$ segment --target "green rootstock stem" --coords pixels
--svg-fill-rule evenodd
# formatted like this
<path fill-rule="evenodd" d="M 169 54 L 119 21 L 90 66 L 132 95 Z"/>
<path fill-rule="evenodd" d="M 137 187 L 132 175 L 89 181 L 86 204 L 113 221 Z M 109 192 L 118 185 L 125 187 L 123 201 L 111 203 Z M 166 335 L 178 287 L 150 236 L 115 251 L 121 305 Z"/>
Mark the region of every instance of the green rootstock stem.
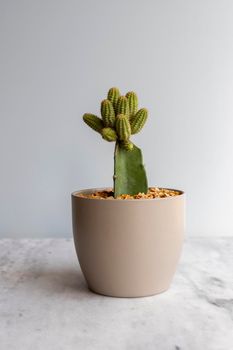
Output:
<path fill-rule="evenodd" d="M 134 145 L 133 150 L 128 151 L 121 147 L 118 142 L 116 142 L 114 156 L 114 197 L 124 194 L 134 195 L 140 192 L 147 193 L 148 189 L 147 178 L 145 169 L 143 165 L 142 153 L 140 149 Z"/>

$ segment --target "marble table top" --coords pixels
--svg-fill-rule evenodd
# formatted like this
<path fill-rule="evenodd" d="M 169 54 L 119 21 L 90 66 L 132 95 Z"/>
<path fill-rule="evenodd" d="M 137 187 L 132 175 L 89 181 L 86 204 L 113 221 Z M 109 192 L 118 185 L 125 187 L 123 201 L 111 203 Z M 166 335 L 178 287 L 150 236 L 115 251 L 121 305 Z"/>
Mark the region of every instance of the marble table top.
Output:
<path fill-rule="evenodd" d="M 120 299 L 101 296 L 90 292 L 87 288 L 79 267 L 71 239 L 16 240 L 0 239 L 0 350 L 7 350 L 116 350 L 233 350 L 233 238 L 189 238 L 185 243 L 181 260 L 171 288 L 165 293 L 151 297 L 131 299 Z"/>

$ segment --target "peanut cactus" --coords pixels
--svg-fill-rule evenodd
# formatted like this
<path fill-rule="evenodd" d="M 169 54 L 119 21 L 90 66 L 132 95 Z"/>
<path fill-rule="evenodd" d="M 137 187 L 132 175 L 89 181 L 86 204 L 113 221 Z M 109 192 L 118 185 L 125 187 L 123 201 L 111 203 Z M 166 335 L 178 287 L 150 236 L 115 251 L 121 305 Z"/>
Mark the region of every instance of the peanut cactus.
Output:
<path fill-rule="evenodd" d="M 85 113 L 83 117 L 84 122 L 90 127 L 94 130 L 100 133 L 104 125 L 102 120 L 95 115 L 87 113 Z"/>
<path fill-rule="evenodd" d="M 129 108 L 129 115 L 131 119 L 136 113 L 138 109 L 138 100 L 137 96 L 135 92 L 129 92 L 126 94 L 127 100 L 128 98 Z"/>
<path fill-rule="evenodd" d="M 103 100 L 101 104 L 101 113 L 103 121 L 105 125 L 105 126 L 114 127 L 115 121 L 115 112 L 112 103 L 107 99 L 105 100 Z"/>
<path fill-rule="evenodd" d="M 131 132 L 132 134 L 136 134 L 136 133 L 140 132 L 144 125 L 147 119 L 148 113 L 146 109 L 144 108 L 142 109 L 141 109 L 132 117 L 131 122 Z"/>
<path fill-rule="evenodd" d="M 101 135 L 103 139 L 109 142 L 116 142 L 115 146 L 114 161 L 114 174 L 113 178 L 114 182 L 114 196 L 116 199 L 119 195 L 124 194 L 134 195 L 140 192 L 146 193 L 148 190 L 147 179 L 145 169 L 142 162 L 142 154 L 140 149 L 130 141 L 131 135 L 138 133 L 143 127 L 147 119 L 148 113 L 145 108 L 138 110 L 138 99 L 136 93 L 131 91 L 124 96 L 121 96 L 119 89 L 114 87 L 108 91 L 107 99 L 103 100 L 101 104 L 101 115 L 102 119 L 93 114 L 86 113 L 83 115 L 83 119 L 86 124 Z"/>
<path fill-rule="evenodd" d="M 129 117 L 129 102 L 127 98 L 128 97 L 122 96 L 121 95 L 118 99 L 117 105 L 116 108 L 116 113 L 117 115 L 122 114 L 127 115 L 125 116 Z"/>
<path fill-rule="evenodd" d="M 115 87 L 111 88 L 108 92 L 108 99 L 112 104 L 115 110 L 116 110 L 116 106 L 117 106 L 118 99 L 120 96 L 120 92 L 118 88 Z"/>
<path fill-rule="evenodd" d="M 127 116 L 123 114 L 119 114 L 116 119 L 116 129 L 119 140 L 126 141 L 130 138 L 131 132 L 131 128 L 129 120 Z"/>

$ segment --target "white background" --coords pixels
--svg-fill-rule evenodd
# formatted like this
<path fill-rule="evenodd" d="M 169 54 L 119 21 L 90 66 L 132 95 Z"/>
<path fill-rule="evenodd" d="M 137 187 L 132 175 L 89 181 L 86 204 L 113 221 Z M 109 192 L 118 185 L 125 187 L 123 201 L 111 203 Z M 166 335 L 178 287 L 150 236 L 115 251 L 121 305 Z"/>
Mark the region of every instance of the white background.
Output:
<path fill-rule="evenodd" d="M 99 113 L 99 102 L 104 98 L 109 87 L 118 86 L 123 93 L 133 89 L 138 93 L 141 107 L 147 107 L 151 115 L 143 131 L 133 141 L 142 148 L 150 185 L 156 185 L 184 189 L 187 193 L 187 235 L 233 235 L 233 155 L 233 0 L 219 0 L 101 1 L 1 0 L 0 5 L 0 219 L 0 237 L 59 237 L 71 235 L 70 193 L 80 188 L 110 186 L 112 182 L 113 162 L 113 145 L 105 142 L 82 122 L 82 115 L 86 112 Z"/>

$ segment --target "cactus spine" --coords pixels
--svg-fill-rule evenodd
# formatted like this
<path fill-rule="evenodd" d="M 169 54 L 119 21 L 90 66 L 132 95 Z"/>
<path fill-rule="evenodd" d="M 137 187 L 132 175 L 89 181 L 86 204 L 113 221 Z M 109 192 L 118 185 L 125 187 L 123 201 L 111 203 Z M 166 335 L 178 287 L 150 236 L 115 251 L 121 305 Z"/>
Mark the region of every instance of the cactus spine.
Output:
<path fill-rule="evenodd" d="M 143 108 L 138 111 L 131 121 L 131 133 L 134 134 L 138 133 L 143 127 L 146 121 L 148 116 L 148 112 L 147 109 Z"/>
<path fill-rule="evenodd" d="M 114 127 L 115 121 L 115 114 L 113 106 L 111 102 L 107 99 L 106 99 L 102 101 L 101 106 L 101 113 L 104 124 L 107 127 Z"/>
<path fill-rule="evenodd" d="M 120 92 L 118 88 L 114 87 L 112 88 L 108 91 L 108 99 L 112 104 L 114 108 L 115 110 L 116 108 L 118 99 L 120 96 Z"/>
<path fill-rule="evenodd" d="M 116 115 L 123 114 L 127 116 L 128 118 L 129 116 L 129 104 L 128 99 L 124 96 L 120 96 L 117 103 L 116 111 Z"/>
<path fill-rule="evenodd" d="M 117 135 L 114 129 L 113 129 L 109 127 L 104 127 L 106 128 L 103 128 L 101 132 L 103 139 L 104 139 L 109 142 L 112 142 L 117 140 Z"/>
<path fill-rule="evenodd" d="M 138 109 L 138 98 L 135 92 L 131 91 L 126 94 L 127 100 L 128 98 L 129 108 L 129 115 L 131 119 L 136 113 Z"/>
<path fill-rule="evenodd" d="M 85 123 L 95 131 L 100 133 L 103 127 L 103 123 L 101 119 L 96 116 L 96 115 L 88 113 L 86 113 L 83 115 L 83 119 Z"/>
<path fill-rule="evenodd" d="M 123 141 L 127 141 L 130 137 L 131 133 L 131 128 L 128 117 L 127 116 L 123 114 L 119 114 L 116 119 L 116 129 L 119 140 Z"/>

